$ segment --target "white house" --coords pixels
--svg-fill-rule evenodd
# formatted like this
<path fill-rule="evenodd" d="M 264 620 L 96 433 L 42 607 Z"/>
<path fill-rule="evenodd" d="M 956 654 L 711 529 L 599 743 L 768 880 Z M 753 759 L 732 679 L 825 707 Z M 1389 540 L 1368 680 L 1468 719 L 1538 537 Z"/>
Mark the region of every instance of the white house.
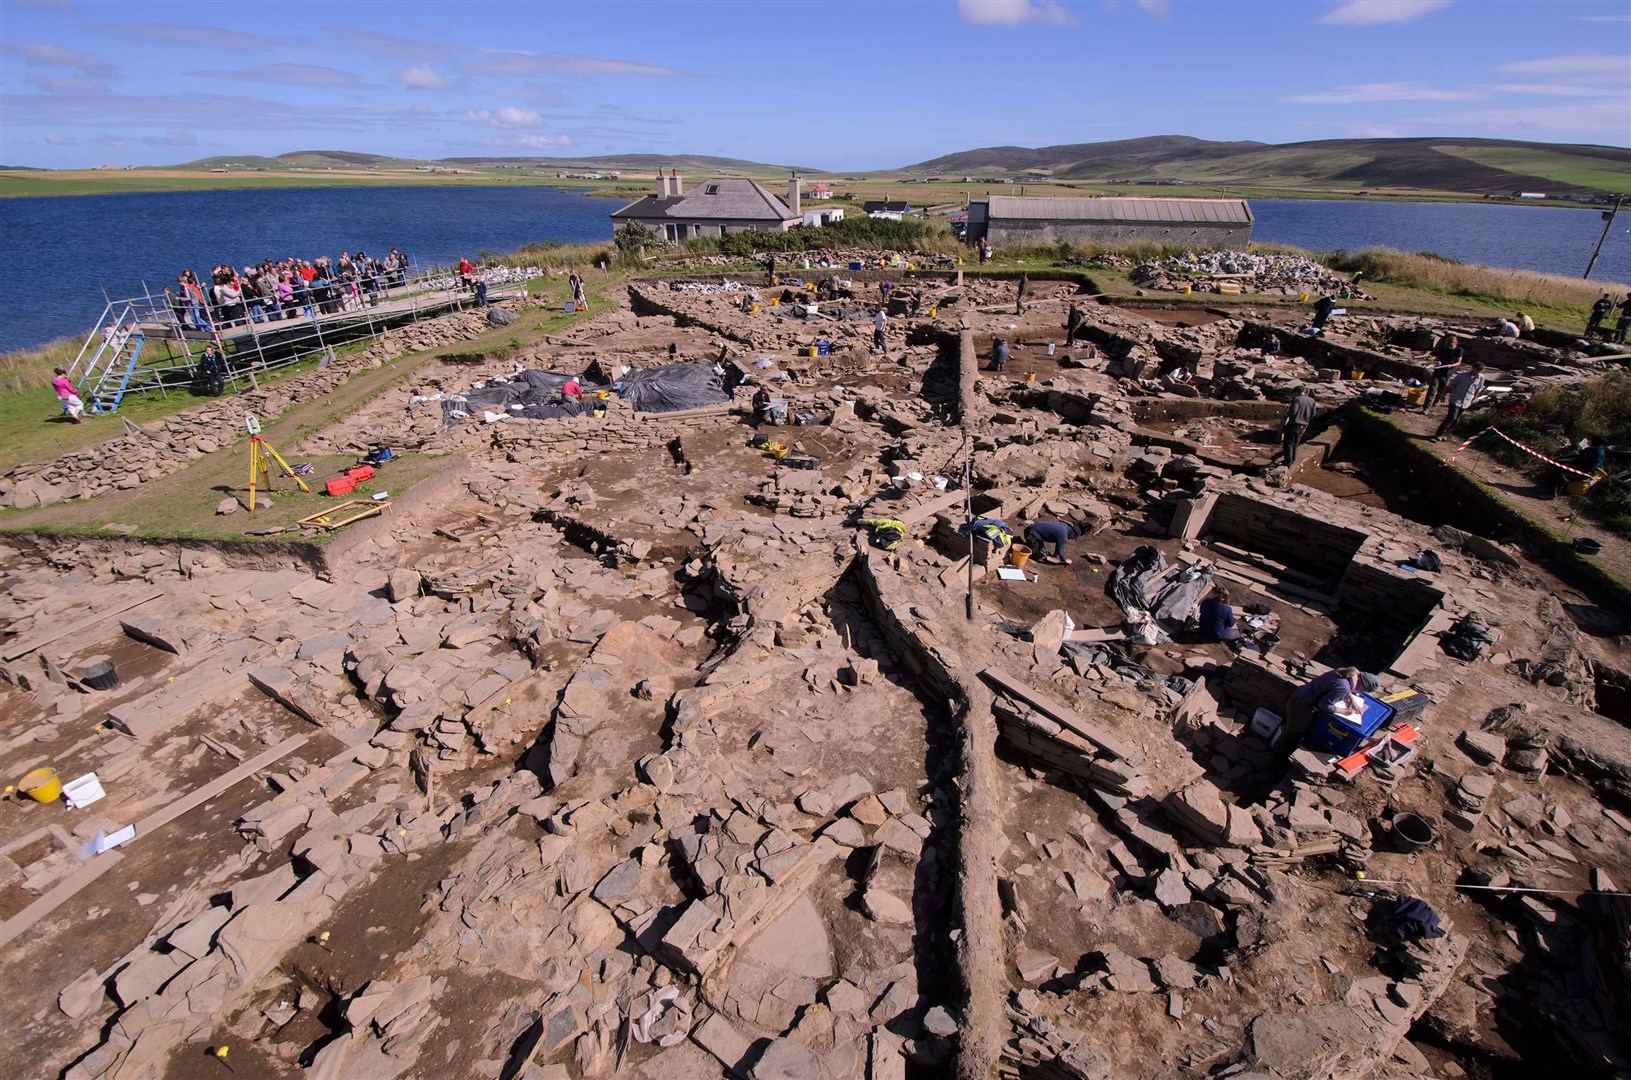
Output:
<path fill-rule="evenodd" d="M 842 207 L 804 211 L 802 215 L 802 226 L 809 228 L 821 227 L 844 219 L 844 211 Z"/>

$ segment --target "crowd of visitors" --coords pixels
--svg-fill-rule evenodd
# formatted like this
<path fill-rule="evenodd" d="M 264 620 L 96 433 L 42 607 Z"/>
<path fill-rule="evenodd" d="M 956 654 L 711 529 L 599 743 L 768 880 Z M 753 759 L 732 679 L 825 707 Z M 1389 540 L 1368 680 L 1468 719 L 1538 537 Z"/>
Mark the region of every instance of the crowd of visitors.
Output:
<path fill-rule="evenodd" d="M 175 286 L 165 286 L 166 300 L 177 325 L 186 330 L 209 330 L 236 323 L 277 321 L 282 319 L 360 309 L 366 304 L 377 304 L 383 290 L 404 284 L 410 259 L 394 248 L 382 260 L 344 250 L 337 262 L 326 255 L 305 261 L 291 257 L 237 269 L 227 264 L 213 267 L 208 285 L 201 283 L 190 269 L 180 272 Z"/>

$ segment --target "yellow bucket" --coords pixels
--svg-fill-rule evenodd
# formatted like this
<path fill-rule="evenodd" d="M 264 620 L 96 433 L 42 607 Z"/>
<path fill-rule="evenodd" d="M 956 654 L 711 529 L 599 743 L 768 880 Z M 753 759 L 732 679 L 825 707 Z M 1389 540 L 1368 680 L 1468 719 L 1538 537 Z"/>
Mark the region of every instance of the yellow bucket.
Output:
<path fill-rule="evenodd" d="M 29 773 L 20 781 L 18 787 L 24 794 L 41 803 L 53 802 L 61 796 L 63 788 L 58 772 L 51 768 L 40 768 Z"/>
<path fill-rule="evenodd" d="M 750 313 L 757 313 L 759 310 L 759 305 L 755 303 L 751 305 Z"/>
<path fill-rule="evenodd" d="M 1405 396 L 1407 404 L 1414 406 L 1421 404 L 1425 397 L 1426 393 L 1426 387 L 1413 387 L 1406 390 Z"/>
<path fill-rule="evenodd" d="M 931 307 L 929 312 L 929 316 L 931 319 L 937 317 L 937 308 Z"/>
<path fill-rule="evenodd" d="M 1010 544 L 1008 555 L 1008 560 L 1014 567 L 1023 567 L 1028 561 L 1032 553 L 1031 549 L 1025 545 L 1017 543 Z"/>
<path fill-rule="evenodd" d="M 1366 372 L 1355 370 L 1354 371 L 1350 371 L 1348 376 L 1350 381 L 1359 381 L 1365 378 Z"/>
<path fill-rule="evenodd" d="M 1305 303 L 1311 299 L 1311 294 L 1304 292 L 1297 295 L 1298 302 Z"/>
<path fill-rule="evenodd" d="M 818 350 L 816 346 L 810 346 L 806 348 L 808 357 L 814 357 L 818 355 Z"/>
<path fill-rule="evenodd" d="M 1182 290 L 1182 294 L 1186 295 L 1190 295 L 1192 292 L 1192 288 L 1189 284 L 1185 284 Z"/>
<path fill-rule="evenodd" d="M 1582 478 L 1576 478 L 1566 483 L 1565 488 L 1567 494 L 1574 496 L 1583 496 L 1587 494 L 1592 484 L 1592 482 Z"/>

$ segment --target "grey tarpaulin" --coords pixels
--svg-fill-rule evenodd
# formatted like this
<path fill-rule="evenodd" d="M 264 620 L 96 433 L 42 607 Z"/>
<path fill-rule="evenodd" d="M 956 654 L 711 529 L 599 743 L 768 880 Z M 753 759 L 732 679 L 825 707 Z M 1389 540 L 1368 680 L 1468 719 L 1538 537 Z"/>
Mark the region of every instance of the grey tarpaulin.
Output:
<path fill-rule="evenodd" d="M 1162 580 L 1168 565 L 1159 550 L 1149 544 L 1138 548 L 1115 569 L 1106 585 L 1106 590 L 1127 615 L 1136 640 L 1151 644 L 1166 640 L 1166 635 L 1182 629 L 1200 599 L 1211 587 L 1214 571 L 1209 564 L 1199 564 L 1185 569 L 1168 580 Z M 1154 626 L 1147 625 L 1153 618 Z"/>
<path fill-rule="evenodd" d="M 1146 611 L 1150 606 L 1147 587 L 1151 581 L 1166 569 L 1166 562 L 1160 551 L 1153 546 L 1145 545 L 1137 548 L 1111 573 L 1105 589 L 1125 612 Z"/>
<path fill-rule="evenodd" d="M 506 381 L 497 381 L 453 395 L 443 401 L 444 424 L 453 425 L 472 417 L 479 418 L 484 411 L 500 412 L 527 419 L 545 419 L 578 414 L 581 410 L 575 405 L 565 406 L 560 399 L 561 388 L 576 376 L 554 372 L 527 370 Z M 589 393 L 601 388 L 591 383 L 580 380 L 584 392 Z"/>
<path fill-rule="evenodd" d="M 1184 570 L 1163 587 L 1150 604 L 1151 613 L 1170 631 L 1180 629 L 1187 621 L 1200 599 L 1211 587 L 1214 569 L 1208 564 L 1202 563 Z"/>
<path fill-rule="evenodd" d="M 711 361 L 699 361 L 637 370 L 629 373 L 618 385 L 622 398 L 638 412 L 668 412 L 729 402 L 730 397 L 724 389 L 723 378 Z"/>

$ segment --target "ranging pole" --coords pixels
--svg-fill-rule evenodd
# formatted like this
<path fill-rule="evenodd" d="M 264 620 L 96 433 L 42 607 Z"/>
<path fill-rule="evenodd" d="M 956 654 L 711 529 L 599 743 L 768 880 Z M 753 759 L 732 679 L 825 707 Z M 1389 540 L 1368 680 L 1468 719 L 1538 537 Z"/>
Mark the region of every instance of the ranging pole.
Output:
<path fill-rule="evenodd" d="M 1625 196 L 1617 194 L 1613 208 L 1601 214 L 1605 224 L 1583 275 L 1583 279 L 1589 279 L 1604 243 Z"/>

